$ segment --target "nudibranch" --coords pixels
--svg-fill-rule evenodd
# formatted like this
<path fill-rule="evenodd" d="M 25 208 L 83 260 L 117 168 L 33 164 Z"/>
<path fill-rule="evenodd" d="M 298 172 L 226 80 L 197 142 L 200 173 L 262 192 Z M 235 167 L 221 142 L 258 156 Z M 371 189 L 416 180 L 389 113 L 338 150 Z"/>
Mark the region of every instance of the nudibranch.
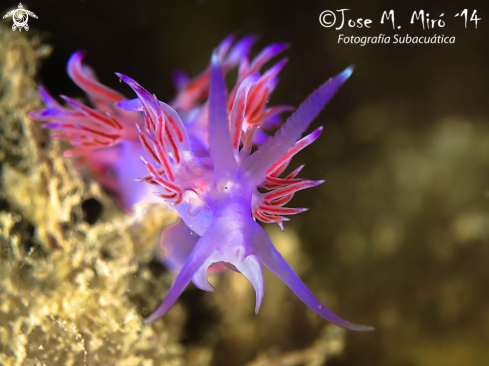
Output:
<path fill-rule="evenodd" d="M 199 141 L 192 140 L 177 112 L 170 106 L 160 101 L 131 78 L 121 74 L 116 74 L 132 88 L 140 101 L 132 104 L 135 110 L 143 110 L 144 124 L 138 128 L 141 141 L 152 161 L 143 160 L 149 174 L 141 179 L 159 187 L 164 191 L 155 193 L 175 209 L 182 221 L 163 234 L 163 247 L 168 239 L 173 247 L 188 248 L 188 255 L 182 255 L 183 263 L 170 290 L 160 306 L 145 322 L 149 323 L 164 315 L 173 305 L 190 281 L 202 290 L 214 291 L 207 279 L 208 268 L 213 264 L 222 263 L 246 276 L 256 291 L 256 313 L 262 304 L 265 289 L 263 265 L 280 277 L 301 300 L 322 317 L 341 327 L 361 331 L 372 331 L 372 327 L 353 324 L 335 315 L 317 300 L 274 247 L 265 231 L 255 220 L 282 225 L 286 215 L 301 213 L 305 209 L 284 207 L 297 191 L 318 185 L 324 181 L 313 181 L 297 178 L 300 168 L 283 178 L 279 177 L 287 167 L 295 154 L 318 138 L 321 132 L 320 128 L 301 139 L 302 135 L 338 89 L 353 71 L 350 67 L 322 85 L 302 103 L 273 136 L 260 145 L 252 154 L 251 142 L 257 126 L 249 126 L 244 130 L 253 91 L 266 81 L 270 74 L 275 75 L 273 68 L 262 76 L 251 66 L 242 66 L 237 86 L 228 97 L 221 58 L 218 50 L 212 55 L 208 101 L 203 107 L 208 115 L 207 139 Z M 261 193 L 258 188 L 266 189 L 267 193 Z"/>
<path fill-rule="evenodd" d="M 359 331 L 371 331 L 373 327 L 354 324 L 340 318 L 318 301 L 276 249 L 258 222 L 278 224 L 282 229 L 286 216 L 301 213 L 306 209 L 285 207 L 297 191 L 319 185 L 324 182 L 297 178 L 302 166 L 283 176 L 293 157 L 319 137 L 321 127 L 302 138 L 305 131 L 353 71 L 349 68 L 324 83 L 304 101 L 283 124 L 279 115 L 294 109 L 289 106 L 268 107 L 267 102 L 278 82 L 278 75 L 288 60 L 281 60 L 260 75 L 261 67 L 286 48 L 286 44 L 274 44 L 267 47 L 251 61 L 248 54 L 255 37 L 245 37 L 235 43 L 233 37 L 227 37 L 213 53 L 209 67 L 192 80 L 180 72 L 174 75 L 178 96 L 168 104 L 160 101 L 134 80 L 122 74 L 116 74 L 136 92 L 137 98 L 129 100 L 98 82 L 92 70 L 81 64 L 82 53 L 75 53 L 67 66 L 70 76 L 88 95 L 95 109 L 88 107 L 72 99 L 63 97 L 72 109 L 63 107 L 42 88 L 39 94 L 48 108 L 30 113 L 31 118 L 49 122 L 43 127 L 60 131 L 52 137 L 69 141 L 76 148 L 64 154 L 78 158 L 83 157 L 82 163 L 88 163 L 96 179 L 119 195 L 119 200 L 126 209 L 138 202 L 149 200 L 148 193 L 153 190 L 160 201 L 166 203 L 178 213 L 180 221 L 162 231 L 161 246 L 167 253 L 161 261 L 178 274 L 164 301 L 144 323 L 149 324 L 167 313 L 190 282 L 205 291 L 214 291 L 207 279 L 208 270 L 229 268 L 241 273 L 250 281 L 256 292 L 256 313 L 262 304 L 265 288 L 263 265 L 278 276 L 308 307 L 327 320 L 341 327 Z M 228 94 L 225 73 L 238 65 L 238 81 Z M 107 169 L 117 172 L 117 181 L 107 182 Z M 279 127 L 274 136 L 268 136 L 267 130 Z"/>

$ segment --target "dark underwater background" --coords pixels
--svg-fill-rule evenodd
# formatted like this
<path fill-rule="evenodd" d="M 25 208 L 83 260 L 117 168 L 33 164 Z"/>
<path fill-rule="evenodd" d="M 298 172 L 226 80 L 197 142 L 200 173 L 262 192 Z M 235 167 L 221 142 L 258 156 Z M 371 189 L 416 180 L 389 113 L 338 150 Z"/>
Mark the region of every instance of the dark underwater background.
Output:
<path fill-rule="evenodd" d="M 291 232 L 298 239 L 303 268 L 300 275 L 309 288 L 336 313 L 353 322 L 376 326 L 375 333 L 346 332 L 344 351 L 327 361 L 327 366 L 434 366 L 489 365 L 489 42 L 487 2 L 470 1 L 424 2 L 354 1 L 227 1 L 223 0 L 157 1 L 32 0 L 24 4 L 40 18 L 28 20 L 32 30 L 40 32 L 54 50 L 41 66 L 37 80 L 55 95 L 84 96 L 65 74 L 66 61 L 74 50 L 87 50 L 85 61 L 93 67 L 102 82 L 131 97 L 131 91 L 116 78 L 114 71 L 129 75 L 164 101 L 170 101 L 175 93 L 170 77 L 171 71 L 181 67 L 193 77 L 206 67 L 213 49 L 228 34 L 260 36 L 253 54 L 272 42 L 286 42 L 292 46 L 284 53 L 290 60 L 269 103 L 297 105 L 320 84 L 353 63 L 356 70 L 308 130 L 324 125 L 322 137 L 294 159 L 291 168 L 306 164 L 302 177 L 327 180 L 322 186 L 297 193 L 290 206 L 311 208 L 285 224 L 285 234 Z M 244 345 L 234 333 L 232 321 L 213 329 L 222 320 L 208 303 L 213 295 L 191 288 L 181 299 L 189 316 L 180 340 L 184 347 L 213 347 L 212 365 L 243 365 L 255 358 L 260 351 L 272 349 L 288 352 L 309 346 L 327 323 L 291 295 L 287 299 L 288 313 L 285 328 L 264 330 L 268 336 L 252 337 Z M 361 36 L 394 35 L 426 36 L 441 35 L 457 37 L 455 44 L 376 44 L 365 45 L 338 44 L 338 34 Z M 348 8 L 347 18 L 372 18 L 371 29 L 325 28 L 318 23 L 321 11 Z M 425 9 L 433 19 L 444 13 L 445 27 L 425 30 L 419 25 L 408 24 L 413 10 Z M 396 22 L 403 27 L 395 32 L 389 24 L 379 24 L 383 10 L 395 9 Z M 464 9 L 477 10 L 478 26 L 469 21 L 467 27 L 454 14 Z M 285 306 L 272 303 L 273 283 L 268 283 L 264 307 Z M 222 308 L 227 306 L 223 282 L 217 289 Z M 254 297 L 245 298 L 246 311 L 252 314 Z M 1 0 L 0 11 L 16 6 L 12 1 Z M 273 327 L 272 323 L 263 322 L 255 327 Z M 154 293 L 159 302 L 164 294 Z"/>

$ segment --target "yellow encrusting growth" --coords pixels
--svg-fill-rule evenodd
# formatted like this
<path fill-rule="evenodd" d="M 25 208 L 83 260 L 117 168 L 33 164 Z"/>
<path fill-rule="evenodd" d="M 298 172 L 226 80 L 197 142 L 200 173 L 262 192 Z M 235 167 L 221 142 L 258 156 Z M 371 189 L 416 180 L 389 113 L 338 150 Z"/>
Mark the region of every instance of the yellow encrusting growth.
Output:
<path fill-rule="evenodd" d="M 34 78 L 39 60 L 50 53 L 50 48 L 43 45 L 38 37 L 27 39 L 25 35 L 12 32 L 0 26 L 0 70 L 2 77 L 0 81 L 0 160 L 1 168 L 0 195 L 0 317 L 0 365 L 17 365 L 184 365 L 183 348 L 178 342 L 185 316 L 180 306 L 163 322 L 159 322 L 150 327 L 143 326 L 140 319 L 157 305 L 157 299 L 149 293 L 164 293 L 168 287 L 166 281 L 154 277 L 147 265 L 151 257 L 151 252 L 162 225 L 171 223 L 175 218 L 164 206 L 147 207 L 151 215 L 128 216 L 118 209 L 96 183 L 88 183 L 74 167 L 72 161 L 62 157 L 62 145 L 57 142 L 48 142 L 47 136 L 37 123 L 28 119 L 25 114 L 39 105 Z M 92 226 L 83 220 L 82 203 L 89 198 L 94 198 L 104 206 L 102 216 Z"/>

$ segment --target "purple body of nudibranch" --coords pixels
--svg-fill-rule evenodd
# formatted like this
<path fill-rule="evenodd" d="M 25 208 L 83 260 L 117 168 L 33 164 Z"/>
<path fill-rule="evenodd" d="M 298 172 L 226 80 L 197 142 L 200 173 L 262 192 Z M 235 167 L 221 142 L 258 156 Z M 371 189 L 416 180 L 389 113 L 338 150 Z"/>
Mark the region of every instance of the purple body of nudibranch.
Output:
<path fill-rule="evenodd" d="M 254 219 L 282 224 L 283 215 L 299 213 L 304 209 L 283 208 L 297 190 L 314 186 L 322 182 L 297 179 L 298 169 L 285 178 L 277 177 L 288 165 L 293 155 L 319 137 L 320 128 L 299 141 L 302 134 L 352 72 L 351 67 L 324 84 L 310 96 L 276 133 L 251 154 L 251 144 L 246 144 L 254 130 L 248 129 L 248 135 L 242 132 L 243 117 L 246 113 L 248 93 L 260 80 L 259 73 L 251 73 L 243 79 L 237 90 L 235 100 L 230 111 L 222 67 L 217 51 L 212 58 L 210 77 L 210 92 L 207 106 L 209 116 L 208 137 L 204 144 L 208 149 L 198 149 L 199 155 L 195 154 L 187 132 L 177 113 L 169 106 L 159 101 L 128 76 L 117 74 L 138 94 L 145 116 L 145 125 L 139 129 L 140 137 L 157 166 L 143 159 L 149 173 L 147 178 L 165 190 L 160 196 L 174 207 L 183 221 L 171 229 L 179 233 L 178 238 L 168 234 L 172 247 L 177 246 L 176 239 L 187 245 L 189 254 L 181 255 L 185 260 L 172 287 L 161 305 L 145 322 L 151 322 L 164 315 L 173 305 L 190 281 L 202 290 L 214 291 L 207 279 L 207 271 L 212 264 L 223 263 L 236 269 L 249 279 L 256 291 L 256 312 L 261 307 L 265 288 L 263 272 L 263 264 L 283 280 L 311 309 L 329 321 L 346 328 L 365 331 L 373 328 L 353 324 L 338 317 L 317 300 L 276 250 L 263 229 Z M 259 193 L 258 187 L 268 189 L 269 193 Z"/>
<path fill-rule="evenodd" d="M 256 313 L 261 305 L 265 289 L 263 265 L 280 277 L 301 300 L 322 317 L 342 327 L 362 331 L 372 331 L 372 327 L 353 324 L 338 317 L 316 299 L 274 247 L 263 228 L 256 221 L 276 223 L 282 228 L 287 215 L 300 213 L 306 209 L 284 207 L 297 191 L 315 186 L 323 182 L 297 178 L 302 166 L 285 177 L 279 177 L 288 166 L 293 156 L 318 138 L 321 132 L 321 127 L 301 139 L 304 132 L 352 72 L 350 67 L 320 86 L 281 126 L 272 138 L 260 130 L 280 125 L 279 114 L 292 109 L 288 106 L 266 107 L 267 100 L 277 84 L 277 76 L 287 60 L 280 61 L 263 74 L 259 73 L 264 64 L 287 47 L 283 44 L 275 44 L 266 48 L 251 62 L 247 55 L 255 38 L 246 36 L 232 47 L 233 39 L 228 36 L 213 54 L 210 66 L 199 76 L 190 81 L 182 72 L 175 75 L 178 95 L 170 105 L 163 103 L 128 76 L 118 74 L 136 93 L 137 99 L 128 100 L 98 83 L 90 69 L 81 66 L 81 54 L 75 54 L 75 71 L 82 75 L 81 80 L 71 73 L 78 85 L 87 92 L 96 108 L 91 109 L 69 98 L 64 98 L 74 110 L 62 107 L 41 88 L 41 95 L 48 109 L 31 112 L 31 118 L 50 121 L 45 127 L 62 131 L 54 137 L 68 140 L 79 150 L 85 153 L 90 166 L 103 162 L 113 169 L 119 166 L 127 183 L 117 182 L 112 189 L 117 192 L 124 207 L 146 199 L 148 188 L 157 188 L 154 193 L 178 213 L 181 220 L 163 232 L 161 243 L 167 254 L 163 260 L 178 276 L 162 304 L 145 322 L 149 323 L 166 314 L 191 280 L 201 290 L 214 291 L 206 279 L 209 268 L 222 269 L 225 265 L 240 272 L 248 278 L 256 292 Z M 225 72 L 239 64 L 238 81 L 228 94 L 224 78 Z M 140 155 L 147 173 L 141 175 L 133 160 Z M 132 180 L 137 177 L 144 182 L 134 189 Z M 252 144 L 260 146 L 252 153 Z M 97 177 L 104 185 L 104 178 Z"/>

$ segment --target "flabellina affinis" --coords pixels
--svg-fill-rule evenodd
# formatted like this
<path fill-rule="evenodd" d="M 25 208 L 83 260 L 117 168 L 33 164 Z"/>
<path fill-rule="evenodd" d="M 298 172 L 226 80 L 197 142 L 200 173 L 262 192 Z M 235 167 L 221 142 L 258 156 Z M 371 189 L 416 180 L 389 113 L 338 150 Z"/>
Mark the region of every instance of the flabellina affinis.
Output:
<path fill-rule="evenodd" d="M 265 289 L 263 265 L 281 278 L 298 297 L 320 316 L 341 327 L 368 332 L 372 327 L 353 324 L 338 317 L 317 300 L 274 247 L 265 231 L 256 221 L 278 224 L 282 229 L 286 216 L 301 213 L 306 209 L 285 207 L 297 191 L 319 185 L 323 182 L 297 178 L 302 166 L 283 176 L 294 155 L 316 140 L 322 131 L 321 127 L 303 138 L 305 131 L 353 71 L 349 68 L 329 80 L 312 93 L 283 124 L 280 114 L 294 109 L 288 106 L 267 107 L 267 102 L 278 82 L 278 74 L 286 63 L 286 59 L 279 61 L 265 72 L 259 73 L 266 63 L 286 48 L 286 44 L 272 44 L 251 61 L 248 54 L 255 37 L 245 37 L 235 43 L 233 37 L 227 37 L 213 53 L 209 67 L 192 80 L 180 71 L 174 76 L 178 96 L 169 104 L 163 103 L 128 76 L 116 74 L 136 92 L 137 99 L 129 99 L 99 83 L 92 70 L 81 64 L 83 53 L 74 53 L 68 65 L 70 76 L 87 93 L 94 109 L 69 98 L 63 97 L 72 108 L 63 107 L 41 87 L 40 94 L 47 108 L 29 113 L 30 118 L 49 122 L 43 127 L 59 131 L 52 137 L 69 141 L 76 148 L 64 154 L 78 158 L 80 163 L 88 165 L 94 176 L 104 186 L 118 195 L 121 206 L 129 210 L 138 202 L 149 201 L 149 193 L 153 191 L 158 199 L 173 208 L 180 217 L 180 221 L 164 230 L 160 246 L 168 253 L 162 261 L 177 274 L 175 281 L 163 302 L 144 323 L 149 323 L 166 314 L 191 280 L 201 290 L 214 291 L 207 279 L 208 268 L 231 268 L 243 274 L 252 284 L 256 293 L 256 313 L 261 306 Z M 238 81 L 228 93 L 225 81 L 226 71 L 238 66 Z M 279 127 L 276 133 L 269 137 L 267 131 Z"/>

